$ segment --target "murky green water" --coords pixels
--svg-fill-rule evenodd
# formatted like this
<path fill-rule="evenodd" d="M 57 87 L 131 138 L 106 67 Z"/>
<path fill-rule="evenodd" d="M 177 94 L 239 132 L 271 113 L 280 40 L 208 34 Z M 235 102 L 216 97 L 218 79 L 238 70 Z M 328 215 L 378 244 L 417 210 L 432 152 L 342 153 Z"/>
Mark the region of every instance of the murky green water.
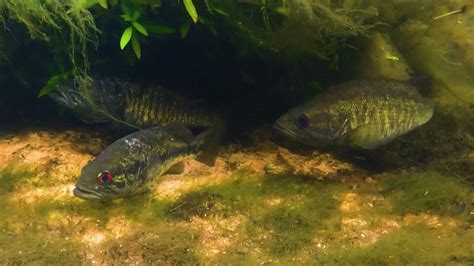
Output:
<path fill-rule="evenodd" d="M 474 6 L 468 1 L 293 1 L 74 1 L 21 1 L 0 2 L 4 29 L 0 34 L 0 126 L 0 264 L 11 264 L 350 264 L 452 264 L 469 265 L 473 263 L 474 179 Z M 89 75 L 99 79 L 109 77 L 131 78 L 139 84 L 160 84 L 192 100 L 193 104 L 209 107 L 225 120 L 227 129 L 214 165 L 210 167 L 195 160 L 186 160 L 183 172 L 163 175 L 150 184 L 148 191 L 129 198 L 100 202 L 84 200 L 74 196 L 72 191 L 83 167 L 114 141 L 129 132 L 117 126 L 85 123 L 46 97 L 37 97 L 38 93 L 48 93 L 71 77 L 85 85 Z M 427 123 L 375 150 L 362 151 L 349 148 L 307 147 L 279 138 L 272 128 L 273 122 L 290 108 L 330 91 L 331 85 L 354 79 L 410 79 L 424 97 L 435 102 L 433 117 Z M 114 109 L 119 103 L 107 102 L 105 108 Z"/>

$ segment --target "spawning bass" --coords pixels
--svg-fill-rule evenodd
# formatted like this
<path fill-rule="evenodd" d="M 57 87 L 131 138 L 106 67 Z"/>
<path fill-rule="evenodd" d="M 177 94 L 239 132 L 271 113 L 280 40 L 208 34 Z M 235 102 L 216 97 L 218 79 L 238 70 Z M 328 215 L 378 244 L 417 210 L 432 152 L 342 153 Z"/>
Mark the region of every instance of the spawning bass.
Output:
<path fill-rule="evenodd" d="M 81 174 L 76 183 L 76 187 L 73 191 L 75 196 L 85 199 L 109 200 L 131 196 L 147 189 L 146 184 L 163 174 L 174 165 L 188 158 L 195 158 L 201 153 L 206 142 L 206 131 L 195 137 L 189 129 L 180 125 L 169 125 L 164 127 L 158 127 L 140 130 L 124 137 L 111 144 L 99 155 L 82 169 Z"/>
<path fill-rule="evenodd" d="M 383 145 L 404 134 L 426 123 L 431 119 L 435 104 L 430 100 L 422 97 L 414 86 L 408 82 L 392 80 L 354 80 L 337 85 L 331 88 L 325 93 L 302 105 L 292 109 L 277 120 L 274 126 L 277 131 L 297 141 L 313 146 L 336 145 L 371 150 Z"/>
<path fill-rule="evenodd" d="M 199 105 L 195 102 L 162 87 L 157 85 L 143 86 L 137 83 L 114 78 L 92 78 L 81 86 L 74 80 L 69 80 L 58 85 L 50 97 L 61 106 L 72 111 L 82 120 L 89 123 L 110 123 L 123 126 L 137 130 L 157 126 L 163 126 L 169 124 L 179 124 L 191 127 L 201 127 L 206 128 L 215 124 L 219 119 L 216 114 Z"/>

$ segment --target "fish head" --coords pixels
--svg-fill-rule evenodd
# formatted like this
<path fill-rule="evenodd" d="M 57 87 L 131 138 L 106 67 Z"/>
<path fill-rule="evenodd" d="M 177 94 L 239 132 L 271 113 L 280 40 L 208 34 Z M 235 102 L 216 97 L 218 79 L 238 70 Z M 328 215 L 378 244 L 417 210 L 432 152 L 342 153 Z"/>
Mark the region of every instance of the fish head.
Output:
<path fill-rule="evenodd" d="M 145 190 L 145 186 L 143 186 L 147 179 L 147 157 L 143 143 L 136 139 L 120 139 L 109 146 L 98 156 L 82 168 L 81 174 L 76 183 L 76 187 L 73 192 L 75 196 L 85 199 L 109 200 L 131 196 Z"/>
<path fill-rule="evenodd" d="M 69 79 L 57 85 L 55 89 L 49 96 L 59 105 L 64 108 L 75 110 L 82 110 L 87 108 L 86 100 L 83 94 L 80 93 L 79 87 L 77 83 L 73 79 Z"/>
<path fill-rule="evenodd" d="M 82 84 L 82 85 L 74 79 L 69 79 L 57 85 L 54 91 L 49 95 L 51 99 L 64 109 L 69 110 L 77 116 L 83 121 L 87 123 L 102 123 L 110 121 L 110 116 L 116 115 L 123 106 L 123 94 L 111 80 L 100 80 L 92 79 L 90 83 Z"/>
<path fill-rule="evenodd" d="M 293 108 L 288 112 L 279 117 L 275 123 L 274 126 L 277 132 L 295 141 L 312 146 L 324 146 L 334 144 L 340 135 L 343 124 L 339 123 L 338 119 L 327 110 L 323 108 L 315 108 L 314 103 L 307 103 L 307 104 Z"/>

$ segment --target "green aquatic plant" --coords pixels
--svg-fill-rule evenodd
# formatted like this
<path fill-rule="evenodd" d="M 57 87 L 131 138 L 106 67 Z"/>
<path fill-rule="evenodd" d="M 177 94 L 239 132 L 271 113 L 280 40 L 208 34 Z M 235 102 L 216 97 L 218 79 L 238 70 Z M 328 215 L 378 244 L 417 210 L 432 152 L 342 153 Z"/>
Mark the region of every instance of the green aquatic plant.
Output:
<path fill-rule="evenodd" d="M 120 39 L 120 49 L 123 50 L 131 42 L 132 49 L 137 59 L 140 59 L 142 54 L 140 38 L 149 36 L 149 33 L 160 34 L 166 34 L 175 32 L 173 30 L 161 25 L 155 24 L 144 24 L 140 19 L 147 11 L 151 10 L 150 14 L 154 15 L 150 20 L 157 20 L 156 15 L 163 4 L 161 0 L 140 1 L 134 0 L 103 0 L 99 1 L 95 0 L 89 0 L 89 6 L 99 5 L 104 9 L 108 9 L 110 4 L 112 8 L 120 4 L 121 16 L 126 25 Z M 192 0 L 184 0 L 182 2 L 185 10 L 194 23 L 197 23 L 199 18 L 197 10 Z M 188 31 L 190 26 L 189 22 L 182 25 L 182 31 Z M 182 36 L 183 38 L 186 34 L 182 32 Z M 108 13 L 114 14 L 112 10 Z"/>
<path fill-rule="evenodd" d="M 115 34 L 113 29 L 100 28 L 96 25 L 104 19 L 114 21 L 121 18 L 126 24 L 120 42 L 120 48 L 124 49 L 129 42 L 136 57 L 140 60 L 142 52 L 141 48 L 142 38 L 152 34 L 173 34 L 175 29 L 155 23 L 157 11 L 161 6 L 161 0 L 142 1 L 138 0 L 71 0 L 61 1 L 57 0 L 47 1 L 23 0 L 6 0 L 0 2 L 0 10 L 1 24 L 6 28 L 11 27 L 14 20 L 26 28 L 32 39 L 43 40 L 48 44 L 54 57 L 53 61 L 42 61 L 43 68 L 49 69 L 52 75 L 40 92 L 40 96 L 45 95 L 53 90 L 58 82 L 71 75 L 80 80 L 87 79 L 92 53 L 94 61 L 100 60 L 100 55 L 90 52 L 92 48 L 97 49 L 99 43 Z M 183 11 L 187 13 L 193 22 L 198 22 L 198 15 L 197 10 L 192 0 L 185 1 L 172 1 L 181 5 Z M 141 19 L 146 12 L 146 25 Z M 8 56 L 2 52 L 2 59 Z M 117 14 L 118 8 L 122 12 Z"/>
<path fill-rule="evenodd" d="M 195 31 L 202 35 L 192 41 L 202 41 L 210 36 L 216 42 L 228 42 L 228 36 L 234 36 L 233 45 L 252 53 L 258 54 L 262 49 L 271 56 L 275 52 L 289 56 L 284 58 L 289 64 L 293 64 L 306 55 L 330 60 L 332 68 L 337 69 L 339 50 L 344 49 L 349 38 L 367 35 L 376 24 L 377 10 L 363 1 L 354 0 L 334 1 L 320 0 L 316 1 L 300 0 L 296 1 L 276 0 L 220 1 L 207 0 L 203 1 L 192 0 L 178 1 L 142 0 L 71 0 L 61 1 L 5 0 L 0 3 L 1 17 L 14 19 L 24 25 L 33 38 L 45 40 L 49 44 L 54 60 L 42 62 L 52 77 L 40 94 L 49 93 L 60 76 L 70 73 L 77 79 L 82 79 L 87 76 L 90 64 L 104 64 L 106 58 L 115 58 L 123 56 L 120 50 L 127 50 L 126 59 L 130 65 L 134 65 L 136 60 L 145 57 L 145 49 L 153 52 L 162 48 L 155 44 L 165 38 L 173 38 L 176 31 L 184 38 L 189 34 L 192 25 L 197 24 Z M 101 66 L 102 69 L 112 70 L 111 66 Z M 203 36 L 209 33 L 213 35 Z"/>
<path fill-rule="evenodd" d="M 354 0 L 333 1 L 321 0 L 312 1 L 306 0 L 297 0 L 293 1 L 277 0 L 273 1 L 267 0 L 250 0 L 248 1 L 239 1 L 232 4 L 224 1 L 213 1 L 212 5 L 232 15 L 226 20 L 230 25 L 234 25 L 248 39 L 264 48 L 290 55 L 310 54 L 317 57 L 329 59 L 349 38 L 367 35 L 378 23 L 376 18 L 378 14 L 376 7 L 364 1 Z M 254 12 L 260 12 L 261 16 L 255 19 Z"/>
<path fill-rule="evenodd" d="M 4 23 L 7 17 L 11 18 L 23 24 L 28 30 L 33 39 L 41 39 L 50 42 L 61 36 L 67 36 L 68 40 L 68 52 L 72 65 L 77 71 L 88 67 L 89 63 L 87 53 L 87 48 L 88 44 L 97 45 L 97 34 L 99 31 L 95 24 L 94 18 L 88 7 L 88 1 L 84 0 L 55 0 L 47 1 L 25 0 L 6 0 L 0 2 L 0 15 Z M 9 25 L 3 25 L 5 28 Z"/>
<path fill-rule="evenodd" d="M 124 31 L 121 37 L 120 42 L 120 48 L 123 50 L 131 40 L 132 44 L 132 48 L 137 58 L 140 59 L 141 57 L 141 49 L 139 40 L 138 33 L 142 34 L 144 36 L 148 36 L 148 32 L 144 26 L 137 20 L 141 17 L 141 13 L 138 9 L 132 10 L 127 6 L 126 2 L 122 2 L 121 8 L 123 13 L 121 16 L 129 25 Z"/>
<path fill-rule="evenodd" d="M 278 13 L 282 15 L 288 15 L 288 11 L 283 5 L 285 1 L 279 0 L 246 0 L 244 1 L 240 1 L 243 3 L 247 3 L 251 5 L 255 6 L 259 9 L 262 14 L 262 20 L 264 25 L 267 29 L 271 29 L 270 16 L 274 13 Z"/>

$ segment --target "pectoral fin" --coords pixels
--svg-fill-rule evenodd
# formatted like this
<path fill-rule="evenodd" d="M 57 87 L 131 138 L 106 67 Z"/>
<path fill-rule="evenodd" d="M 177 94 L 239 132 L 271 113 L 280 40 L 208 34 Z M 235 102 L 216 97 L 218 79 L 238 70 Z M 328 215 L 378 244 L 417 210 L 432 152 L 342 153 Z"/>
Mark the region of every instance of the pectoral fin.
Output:
<path fill-rule="evenodd" d="M 167 170 L 164 174 L 180 174 L 184 172 L 184 168 L 185 168 L 184 162 L 178 162 Z"/>
<path fill-rule="evenodd" d="M 211 167 L 215 165 L 215 161 L 217 156 L 219 152 L 219 144 L 222 142 L 225 130 L 225 125 L 223 121 L 219 121 L 212 126 L 208 129 L 200 134 L 195 139 L 196 143 L 200 143 L 201 147 L 201 153 L 197 156 L 196 160 Z"/>
<path fill-rule="evenodd" d="M 367 150 L 372 150 L 392 140 L 394 137 L 387 137 L 383 132 L 379 126 L 368 123 L 370 124 L 365 124 L 358 127 L 348 132 L 348 141 L 351 146 L 355 148 L 359 148 Z"/>

